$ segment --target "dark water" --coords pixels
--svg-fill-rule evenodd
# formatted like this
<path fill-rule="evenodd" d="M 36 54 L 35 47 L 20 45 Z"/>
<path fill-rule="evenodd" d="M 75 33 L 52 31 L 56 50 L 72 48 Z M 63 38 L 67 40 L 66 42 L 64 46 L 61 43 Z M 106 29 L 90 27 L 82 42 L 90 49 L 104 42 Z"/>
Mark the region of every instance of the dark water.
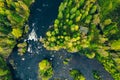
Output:
<path fill-rule="evenodd" d="M 14 60 L 15 65 L 13 65 L 17 68 L 12 70 L 12 71 L 14 75 L 14 79 L 17 80 L 36 80 L 38 79 L 37 75 L 38 76 L 37 72 L 38 70 L 38 63 L 43 59 L 47 59 L 51 61 L 53 67 L 54 73 L 53 77 L 50 79 L 53 80 L 56 78 L 60 78 L 60 80 L 64 80 L 66 79 L 70 80 L 74 80 L 70 77 L 69 72 L 69 70 L 73 69 L 77 69 L 79 70 L 83 73 L 86 78 L 86 80 L 94 80 L 92 74 L 92 70 L 98 70 L 100 73 L 103 79 L 104 80 L 113 80 L 109 74 L 109 73 L 105 71 L 103 67 L 97 60 L 93 59 L 92 60 L 87 58 L 83 56 L 78 55 L 77 53 L 73 54 L 68 53 L 64 50 L 57 51 L 48 51 L 42 47 L 42 44 L 37 41 L 37 38 L 41 37 L 39 36 L 44 36 L 46 32 L 50 25 L 52 25 L 54 20 L 57 16 L 58 11 L 57 13 L 58 7 L 59 5 L 62 0 L 36 0 L 36 1 L 31 7 L 31 12 L 29 20 L 30 29 L 28 37 L 29 39 L 27 41 L 29 45 L 28 46 L 28 52 L 24 53 L 26 54 L 22 56 L 19 56 L 16 49 L 13 50 L 13 52 L 9 58 L 9 60 Z M 66 58 L 70 58 L 70 61 L 68 65 L 64 65 L 63 62 L 63 60 Z M 31 37 L 30 39 L 29 37 L 30 35 Z"/>

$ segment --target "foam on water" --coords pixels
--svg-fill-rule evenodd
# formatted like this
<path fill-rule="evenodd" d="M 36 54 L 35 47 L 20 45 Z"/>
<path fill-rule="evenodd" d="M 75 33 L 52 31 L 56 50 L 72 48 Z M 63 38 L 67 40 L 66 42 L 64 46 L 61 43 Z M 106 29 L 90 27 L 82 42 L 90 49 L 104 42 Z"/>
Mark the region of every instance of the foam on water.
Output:
<path fill-rule="evenodd" d="M 28 37 L 28 40 L 38 41 L 38 38 L 36 33 L 34 29 L 32 29 L 32 30 Z"/>
<path fill-rule="evenodd" d="M 27 51 L 31 53 L 32 53 L 31 45 L 29 45 Z"/>

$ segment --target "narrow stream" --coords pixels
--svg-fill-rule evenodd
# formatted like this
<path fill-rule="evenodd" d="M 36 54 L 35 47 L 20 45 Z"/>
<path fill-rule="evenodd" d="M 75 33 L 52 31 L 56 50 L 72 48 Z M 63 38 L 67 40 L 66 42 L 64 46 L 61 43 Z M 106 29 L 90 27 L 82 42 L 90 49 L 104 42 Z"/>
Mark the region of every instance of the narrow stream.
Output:
<path fill-rule="evenodd" d="M 103 79 L 104 80 L 113 80 L 109 74 L 109 73 L 105 71 L 103 67 L 97 60 L 93 59 L 92 60 L 87 58 L 83 56 L 78 55 L 77 53 L 71 54 L 65 51 L 66 50 L 62 50 L 55 52 L 57 51 L 48 51 L 44 48 L 43 48 L 41 43 L 37 40 L 42 36 L 44 36 L 49 27 L 53 24 L 54 20 L 57 16 L 58 10 L 58 6 L 61 4 L 59 3 L 63 0 L 36 0 L 36 1 L 31 7 L 31 12 L 29 20 L 30 30 L 28 36 L 29 37 L 24 40 L 27 40 L 28 44 L 28 51 L 24 54 L 26 55 L 20 56 L 18 54 L 16 48 L 13 51 L 13 52 L 9 58 L 9 60 L 14 60 L 15 65 L 16 69 L 13 71 L 14 77 L 15 80 L 37 80 L 38 78 L 38 63 L 43 59 L 47 59 L 51 61 L 53 66 L 54 74 L 52 78 L 50 79 L 53 80 L 58 78 L 61 80 L 66 80 L 64 79 L 70 80 L 74 80 L 70 77 L 69 72 L 69 70 L 73 69 L 77 69 L 81 71 L 84 75 L 86 78 L 86 80 L 94 80 L 93 76 L 92 75 L 92 70 L 98 70 L 100 73 Z M 71 58 L 71 59 L 68 65 L 64 65 L 63 62 L 63 60 L 66 58 Z"/>

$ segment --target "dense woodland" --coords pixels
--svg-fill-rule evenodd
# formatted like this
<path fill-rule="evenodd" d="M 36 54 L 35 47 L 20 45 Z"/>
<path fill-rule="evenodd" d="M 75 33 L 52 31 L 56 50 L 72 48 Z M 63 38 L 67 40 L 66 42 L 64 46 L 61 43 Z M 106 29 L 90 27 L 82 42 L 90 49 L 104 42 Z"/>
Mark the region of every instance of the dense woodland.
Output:
<path fill-rule="evenodd" d="M 22 36 L 24 33 L 25 35 L 25 29 L 26 25 L 29 15 L 30 11 L 29 8 L 30 4 L 34 1 L 32 0 L 0 0 L 0 80 L 13 80 L 11 76 L 11 74 L 9 68 L 7 66 L 6 59 L 10 54 L 15 46 Z"/>
<path fill-rule="evenodd" d="M 116 80 L 120 80 L 120 27 L 120 0 L 63 0 L 60 5 L 58 11 L 58 15 L 54 22 L 53 27 L 49 29 L 46 33 L 46 35 L 44 38 L 40 39 L 40 42 L 42 42 L 44 47 L 48 50 L 55 50 L 57 51 L 61 49 L 64 49 L 71 53 L 77 52 L 81 55 L 85 55 L 87 57 L 91 59 L 95 58 L 104 66 L 105 70 L 109 72 L 112 77 Z M 10 54 L 15 46 L 17 45 L 20 55 L 25 55 L 22 53 L 26 53 L 27 43 L 19 43 L 18 45 L 19 40 L 23 37 L 23 34 L 26 34 L 29 26 L 27 24 L 28 18 L 30 14 L 30 8 L 29 10 L 30 5 L 35 1 L 32 0 L 0 0 L 0 80 L 12 80 L 11 73 L 7 65 L 6 60 L 7 58 Z M 38 73 L 40 77 L 44 80 L 49 80 L 52 76 L 54 74 L 52 68 L 52 64 L 48 62 L 50 61 L 44 60 L 39 63 L 38 67 L 39 67 Z M 74 80 L 85 80 L 85 78 L 80 71 L 75 70 L 71 70 L 70 72 L 71 78 L 72 76 Z M 95 71 L 93 71 L 93 75 L 96 80 L 101 80 L 101 77 L 99 76 L 99 72 Z"/>
<path fill-rule="evenodd" d="M 101 63 L 104 67 L 106 71 L 108 71 L 115 80 L 119 80 L 120 78 L 120 54 L 120 20 L 119 16 L 120 2 L 119 0 L 113 1 L 115 0 L 74 0 L 76 1 L 70 0 L 64 0 L 59 7 L 58 13 L 58 17 L 57 18 L 54 22 L 53 27 L 48 30 L 46 34 L 46 37 L 40 40 L 44 45 L 45 48 L 49 50 L 55 50 L 66 49 L 69 53 L 79 52 L 80 55 L 84 55 L 89 58 L 91 59 L 95 58 L 99 61 L 101 62 Z"/>

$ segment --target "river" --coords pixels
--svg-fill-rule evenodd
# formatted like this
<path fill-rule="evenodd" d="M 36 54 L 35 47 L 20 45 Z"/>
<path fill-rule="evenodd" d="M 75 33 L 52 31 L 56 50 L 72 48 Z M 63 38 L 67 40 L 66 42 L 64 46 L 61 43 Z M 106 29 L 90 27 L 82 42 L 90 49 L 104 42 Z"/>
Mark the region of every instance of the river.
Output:
<path fill-rule="evenodd" d="M 60 6 L 60 2 L 63 0 L 36 0 L 34 4 L 33 3 L 30 9 L 31 9 L 30 17 L 29 18 L 29 22 L 30 30 L 28 36 L 28 37 L 24 40 L 28 42 L 28 47 L 27 51 L 24 56 L 19 56 L 16 48 L 14 48 L 14 49 L 8 60 L 8 61 L 13 60 L 15 65 L 14 65 L 16 69 L 12 69 L 12 66 L 11 69 L 14 76 L 14 80 L 37 80 L 38 72 L 38 63 L 43 59 L 47 59 L 51 61 L 53 67 L 54 73 L 53 77 L 50 79 L 53 80 L 57 78 L 58 78 L 61 80 L 74 80 L 70 77 L 69 73 L 69 70 L 73 69 L 77 69 L 81 71 L 81 72 L 86 78 L 86 80 L 94 80 L 93 76 L 92 75 L 92 70 L 96 70 L 100 72 L 100 74 L 103 79 L 104 80 L 113 80 L 109 74 L 109 73 L 105 71 L 102 65 L 95 59 L 89 59 L 84 56 L 81 55 L 81 56 L 77 53 L 75 53 L 71 54 L 64 50 L 56 51 L 50 51 L 46 50 L 38 40 L 41 36 L 44 37 L 46 32 L 51 25 L 52 25 L 54 21 L 57 17 L 58 9 L 59 4 Z M 64 65 L 63 62 L 63 60 L 66 58 L 70 58 L 70 61 L 68 65 Z"/>

